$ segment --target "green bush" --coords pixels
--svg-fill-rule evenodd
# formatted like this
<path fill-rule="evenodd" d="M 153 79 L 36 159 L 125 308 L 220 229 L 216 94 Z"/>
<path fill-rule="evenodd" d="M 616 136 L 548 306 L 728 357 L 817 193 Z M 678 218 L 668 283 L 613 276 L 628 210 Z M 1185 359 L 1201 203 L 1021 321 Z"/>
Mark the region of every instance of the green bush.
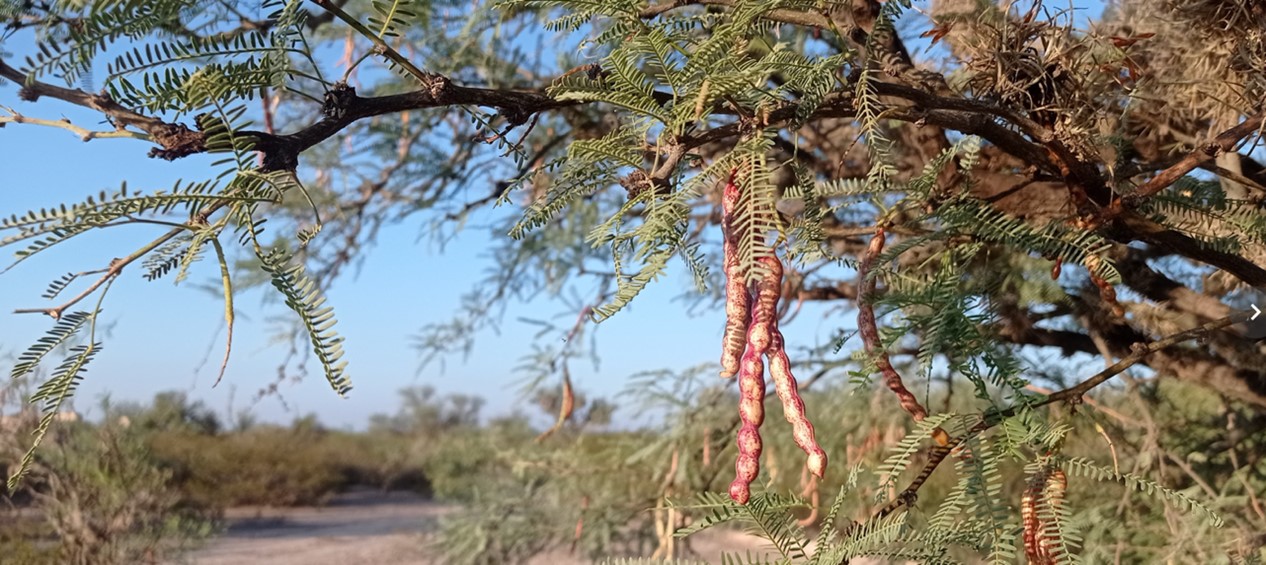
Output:
<path fill-rule="evenodd" d="M 59 549 L 57 539 L 39 517 L 16 508 L 0 510 L 0 555 L 6 565 L 39 565 L 56 562 L 59 556 Z"/>
<path fill-rule="evenodd" d="M 30 509 L 21 513 L 28 518 L 12 521 L 16 525 L 0 536 L 0 543 L 6 551 L 4 562 L 103 564 L 148 562 L 183 550 L 214 532 L 216 519 L 213 507 L 188 498 L 171 484 L 171 473 L 158 465 L 150 458 L 143 433 L 115 424 L 96 426 L 77 422 L 60 427 L 33 459 L 21 494 L 30 500 Z M 5 458 L 15 464 L 23 434 L 14 430 L 5 440 Z M 33 529 L 31 520 L 42 521 L 43 527 Z"/>
<path fill-rule="evenodd" d="M 149 441 L 155 457 L 166 468 L 171 470 L 176 486 L 193 499 L 205 504 L 221 507 L 248 505 L 277 506 L 320 505 L 346 484 L 346 479 L 328 445 L 308 435 L 281 428 L 261 427 L 244 432 L 219 436 L 206 435 L 187 431 L 159 432 Z"/>
<path fill-rule="evenodd" d="M 463 431 L 442 436 L 435 450 L 423 462 L 423 469 L 430 483 L 433 494 L 437 499 L 454 502 L 468 502 L 475 498 L 480 487 L 490 477 L 503 470 L 504 465 L 497 460 L 497 451 L 502 448 L 488 433 L 477 431 Z"/>

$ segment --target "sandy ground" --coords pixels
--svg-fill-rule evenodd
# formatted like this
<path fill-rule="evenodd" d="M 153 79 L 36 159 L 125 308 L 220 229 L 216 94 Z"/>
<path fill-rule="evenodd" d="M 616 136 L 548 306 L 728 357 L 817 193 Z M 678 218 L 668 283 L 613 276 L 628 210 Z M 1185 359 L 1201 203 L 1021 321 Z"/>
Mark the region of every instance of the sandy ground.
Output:
<path fill-rule="evenodd" d="M 340 495 L 325 507 L 284 509 L 232 509 L 227 515 L 229 526 L 226 532 L 202 548 L 171 564 L 186 563 L 201 565 L 349 565 L 362 564 L 401 565 L 405 564 L 438 565 L 440 561 L 426 556 L 425 533 L 435 529 L 440 516 L 454 509 L 408 493 L 393 493 L 386 495 L 373 491 L 362 491 Z M 753 555 L 763 554 L 761 540 L 737 532 L 723 531 L 708 531 L 692 537 L 692 546 L 707 559 L 718 563 L 721 551 L 751 551 Z M 542 555 L 533 565 L 579 565 L 591 562 L 562 554 Z"/>

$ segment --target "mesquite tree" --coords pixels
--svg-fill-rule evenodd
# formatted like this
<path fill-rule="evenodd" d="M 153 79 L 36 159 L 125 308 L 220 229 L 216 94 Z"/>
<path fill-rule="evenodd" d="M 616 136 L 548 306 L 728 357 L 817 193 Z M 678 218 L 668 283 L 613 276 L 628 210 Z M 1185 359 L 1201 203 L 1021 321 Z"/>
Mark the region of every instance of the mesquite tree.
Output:
<path fill-rule="evenodd" d="M 1255 285 L 1266 284 L 1266 160 L 1258 147 L 1266 120 L 1266 7 L 1253 0 L 1115 0 L 1093 9 L 977 0 L 538 0 L 448 1 L 268 0 L 240 3 L 203 0 L 64 2 L 0 0 L 4 30 L 0 75 L 17 88 L 0 119 L 6 141 L 40 125 L 62 128 L 96 144 L 144 139 L 151 157 L 174 160 L 208 152 L 225 157 L 204 177 L 161 190 L 107 192 L 80 203 L 32 211 L 6 210 L 1 243 L 23 260 L 73 238 L 118 225 L 163 222 L 153 242 L 50 284 L 51 305 L 23 311 L 51 317 L 50 332 L 22 355 L 11 375 L 22 378 L 53 354 L 66 357 L 33 396 L 47 409 L 36 444 L 100 347 L 94 332 L 105 293 L 122 274 L 180 278 L 200 258 L 218 263 L 231 332 L 236 256 L 285 298 L 337 394 L 349 391 L 342 342 L 322 293 L 387 221 L 423 221 L 438 233 L 455 229 L 473 212 L 500 202 L 521 206 L 492 255 L 500 268 L 469 294 L 454 322 L 422 328 L 426 356 L 467 346 L 473 331 L 496 320 L 498 303 L 543 290 L 555 294 L 589 276 L 609 283 L 579 313 L 571 334 L 611 317 L 678 260 L 729 319 L 716 345 L 722 375 L 738 377 L 734 501 L 750 504 L 761 457 L 766 365 L 794 437 L 805 453 L 812 474 L 830 473 L 813 422 L 801 400 L 779 323 L 795 301 L 840 301 L 852 307 L 834 320 L 853 355 L 822 353 L 862 384 L 875 377 L 917 424 L 890 469 L 901 470 L 922 450 L 922 470 L 848 535 L 889 535 L 942 461 L 955 460 L 962 475 L 944 519 L 932 525 L 924 543 L 963 543 L 964 531 L 984 553 L 1047 563 L 1076 558 L 1063 496 L 1084 476 L 1117 479 L 1150 491 L 1156 483 L 1059 453 L 1067 427 L 1050 418 L 1122 372 L 1186 381 L 1216 390 L 1239 425 L 1225 449 L 1235 452 L 1266 427 L 1266 353 L 1239 326 Z M 995 499 L 1003 454 L 1029 462 L 1022 511 L 1011 517 Z M 1103 357 L 1108 369 L 1059 377 L 1026 361 L 1034 350 Z M 927 403 L 932 378 L 944 394 L 963 389 L 978 398 L 977 413 L 939 413 Z M 62 103 L 99 111 L 109 128 L 46 118 Z M 562 422 L 572 404 L 564 350 Z M 1262 480 L 1261 458 L 1253 455 L 1243 474 Z"/>

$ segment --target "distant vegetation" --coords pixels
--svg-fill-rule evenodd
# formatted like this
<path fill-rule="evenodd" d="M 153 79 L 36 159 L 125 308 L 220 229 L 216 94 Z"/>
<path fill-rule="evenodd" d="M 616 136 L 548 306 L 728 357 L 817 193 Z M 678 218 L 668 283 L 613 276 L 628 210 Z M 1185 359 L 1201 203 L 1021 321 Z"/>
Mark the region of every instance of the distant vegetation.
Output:
<path fill-rule="evenodd" d="M 29 479 L 6 497 L 10 505 L 0 523 L 0 563 L 143 563 L 185 547 L 217 531 L 223 509 L 234 506 L 281 506 L 320 505 L 337 492 L 356 485 L 430 492 L 422 467 L 428 454 L 417 450 L 427 442 L 419 436 L 384 426 L 400 417 L 379 416 L 370 432 L 354 433 L 326 429 L 312 416 L 297 418 L 288 426 L 255 423 L 247 416 L 228 426 L 212 410 L 180 393 L 160 393 L 146 406 L 102 403 L 95 422 L 61 423 L 48 447 L 39 451 Z M 0 468 L 13 468 L 21 457 L 38 416 L 29 411 L 8 418 L 0 434 Z M 409 390 L 404 395 L 430 399 L 433 393 L 427 390 Z"/>
<path fill-rule="evenodd" d="M 0 551 L 5 563 L 139 563 L 177 554 L 216 533 L 226 507 L 316 505 L 353 486 L 412 490 L 462 507 L 443 521 L 437 543 L 417 549 L 455 564 L 517 563 L 547 550 L 566 550 L 598 559 L 613 555 L 689 556 L 689 540 L 672 534 L 725 521 L 781 520 L 786 530 L 761 533 L 787 544 L 803 526 L 815 535 L 826 517 L 809 506 L 827 507 L 852 479 L 841 501 L 843 516 L 873 513 L 914 471 L 899 473 L 900 481 L 889 481 L 882 469 L 911 427 L 897 412 L 872 410 L 873 395 L 847 394 L 848 384 L 838 382 L 806 395 L 812 409 L 835 423 L 822 442 L 844 470 L 856 466 L 858 474 L 833 473 L 821 484 L 807 474 L 793 444 L 773 444 L 767 450 L 756 500 L 770 503 L 767 515 L 737 513 L 721 499 L 708 506 L 706 492 L 723 493 L 733 468 L 733 391 L 691 371 L 643 376 L 622 399 L 629 409 L 665 414 L 661 429 L 613 432 L 608 425 L 612 403 L 579 397 L 574 418 L 547 438 L 523 416 L 481 417 L 482 399 L 419 388 L 404 389 L 397 413 L 374 416 L 366 432 L 328 430 L 313 416 L 296 418 L 289 426 L 262 424 L 244 416 L 231 423 L 181 393 L 161 393 L 145 406 L 102 402 L 92 422 L 63 423 L 38 458 L 31 477 L 13 494 L 0 526 Z M 1081 408 L 1092 416 L 1067 431 L 1063 453 L 1127 474 L 1155 468 L 1178 499 L 1144 495 L 1110 480 L 1096 486 L 1091 478 L 1073 475 L 1068 497 L 1077 512 L 1068 518 L 1083 539 L 1083 560 L 1157 563 L 1166 556 L 1211 563 L 1230 549 L 1249 557 L 1251 544 L 1261 542 L 1261 481 L 1244 470 L 1251 463 L 1217 447 L 1227 413 L 1209 392 L 1175 383 L 1145 383 L 1133 396 L 1106 394 L 1104 403 Z M 920 493 L 917 509 L 932 520 L 954 503 L 955 476 L 935 476 Z M 16 464 L 33 418 L 16 428 L 12 416 L 0 437 L 0 464 Z M 1027 488 L 1025 481 L 1000 481 L 996 498 L 1017 509 Z M 980 557 L 971 546 L 959 546 L 948 554 L 971 563 Z M 558 397 L 543 393 L 535 399 L 542 410 L 557 411 Z M 1186 496 L 1227 522 L 1215 528 L 1204 510 L 1181 503 Z M 966 409 L 973 399 L 942 399 L 945 405 Z M 845 520 L 831 525 L 838 535 L 850 529 Z M 916 454 L 910 468 L 917 470 L 924 458 Z M 1002 466 L 1023 466 L 1004 456 Z M 786 426 L 779 418 L 766 425 Z"/>

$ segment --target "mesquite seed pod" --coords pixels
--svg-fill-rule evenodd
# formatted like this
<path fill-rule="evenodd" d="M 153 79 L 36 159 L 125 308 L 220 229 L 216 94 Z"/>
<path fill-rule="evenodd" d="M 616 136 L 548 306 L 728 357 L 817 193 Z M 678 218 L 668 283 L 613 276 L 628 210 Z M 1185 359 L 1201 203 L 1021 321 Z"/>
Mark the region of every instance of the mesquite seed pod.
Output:
<path fill-rule="evenodd" d="M 813 425 L 805 413 L 805 405 L 798 392 L 798 385 L 790 369 L 790 364 L 785 349 L 783 337 L 775 324 L 770 351 L 768 353 L 770 375 L 782 403 L 785 418 L 792 427 L 795 442 L 807 455 L 807 465 L 810 472 L 820 478 L 824 476 L 827 460 L 826 454 L 817 442 Z"/>
<path fill-rule="evenodd" d="M 1067 488 L 1067 475 L 1061 468 L 1052 470 L 1047 481 L 1045 495 L 1045 502 L 1051 509 L 1051 513 L 1058 514 L 1063 504 Z M 1045 524 L 1039 544 L 1045 558 L 1051 563 L 1057 563 L 1062 552 L 1062 535 L 1060 531 L 1058 522 Z"/>
<path fill-rule="evenodd" d="M 543 441 L 561 429 L 566 422 L 573 414 L 575 403 L 574 391 L 569 377 L 564 371 L 560 410 L 556 421 L 554 425 L 539 435 L 535 440 L 538 443 Z"/>
<path fill-rule="evenodd" d="M 813 425 L 806 416 L 804 403 L 798 392 L 798 385 L 791 370 L 789 359 L 785 350 L 785 343 L 777 323 L 777 302 L 782 289 L 782 266 L 777 257 L 766 257 L 761 260 L 769 269 L 768 281 L 773 291 L 773 311 L 767 319 L 769 328 L 770 340 L 766 354 L 769 361 L 769 373 L 782 404 L 785 418 L 792 427 L 795 442 L 808 456 L 808 467 L 811 473 L 820 478 L 824 476 L 827 461 L 825 453 L 816 440 Z M 764 294 L 759 297 L 762 303 L 757 306 L 763 308 Z M 753 322 L 754 327 L 765 320 Z"/>
<path fill-rule="evenodd" d="M 740 188 L 735 180 L 737 168 L 731 174 L 722 195 L 723 264 L 726 278 L 726 312 L 727 318 L 723 340 L 723 349 L 720 376 L 728 378 L 739 372 L 740 359 L 744 352 L 751 308 L 751 299 L 744 279 L 738 254 L 739 233 L 732 219 L 740 197 Z"/>
<path fill-rule="evenodd" d="M 759 475 L 759 462 L 762 451 L 762 442 L 759 431 L 764 419 L 764 407 L 765 385 L 763 375 L 764 366 L 760 358 L 761 353 L 749 347 L 742 359 L 738 376 L 740 393 L 739 410 L 741 425 L 738 431 L 736 441 L 738 452 L 735 466 L 736 476 L 729 489 L 730 497 L 740 504 L 746 504 L 750 497 L 750 485 Z"/>
<path fill-rule="evenodd" d="M 869 273 L 876 259 L 883 250 L 885 243 L 885 229 L 878 227 L 867 248 L 860 258 L 857 271 L 859 279 L 857 302 L 858 318 L 858 331 L 862 338 L 864 350 L 874 357 L 876 366 L 882 376 L 887 387 L 896 394 L 902 407 L 917 423 L 927 417 L 927 411 L 904 385 L 902 378 L 892 365 L 886 352 L 882 347 L 871 297 L 876 292 L 876 280 Z"/>
<path fill-rule="evenodd" d="M 1124 309 L 1117 300 L 1117 294 L 1114 287 L 1106 280 L 1092 273 L 1090 276 L 1091 281 L 1098 287 L 1100 294 L 1102 300 L 1111 307 L 1115 316 L 1120 317 L 1125 315 Z"/>
<path fill-rule="evenodd" d="M 1021 508 L 1024 548 L 1029 565 L 1054 565 L 1058 560 L 1060 535 L 1057 523 L 1047 523 L 1042 516 L 1057 511 L 1063 500 L 1067 478 L 1063 470 L 1042 468 L 1029 481 L 1027 487 L 1022 496 Z"/>
<path fill-rule="evenodd" d="M 891 364 L 887 353 L 882 347 L 871 297 L 876 292 L 876 280 L 868 275 L 874 262 L 883 250 L 886 240 L 885 231 L 882 226 L 878 226 L 865 251 L 860 257 L 857 271 L 859 278 L 857 299 L 858 321 L 858 331 L 862 337 L 864 350 L 869 354 L 874 356 L 876 367 L 880 372 L 888 388 L 896 394 L 902 407 L 917 423 L 926 418 L 927 412 L 914 395 L 905 387 L 901 376 Z M 947 432 L 941 427 L 935 427 L 931 434 L 935 442 L 942 447 L 950 446 L 951 439 Z"/>
<path fill-rule="evenodd" d="M 1021 497 L 1021 513 L 1023 529 L 1023 545 L 1028 563 L 1039 563 L 1040 556 L 1039 535 L 1040 537 L 1041 523 L 1038 513 L 1045 482 L 1045 471 L 1039 471 L 1029 482 Z"/>

